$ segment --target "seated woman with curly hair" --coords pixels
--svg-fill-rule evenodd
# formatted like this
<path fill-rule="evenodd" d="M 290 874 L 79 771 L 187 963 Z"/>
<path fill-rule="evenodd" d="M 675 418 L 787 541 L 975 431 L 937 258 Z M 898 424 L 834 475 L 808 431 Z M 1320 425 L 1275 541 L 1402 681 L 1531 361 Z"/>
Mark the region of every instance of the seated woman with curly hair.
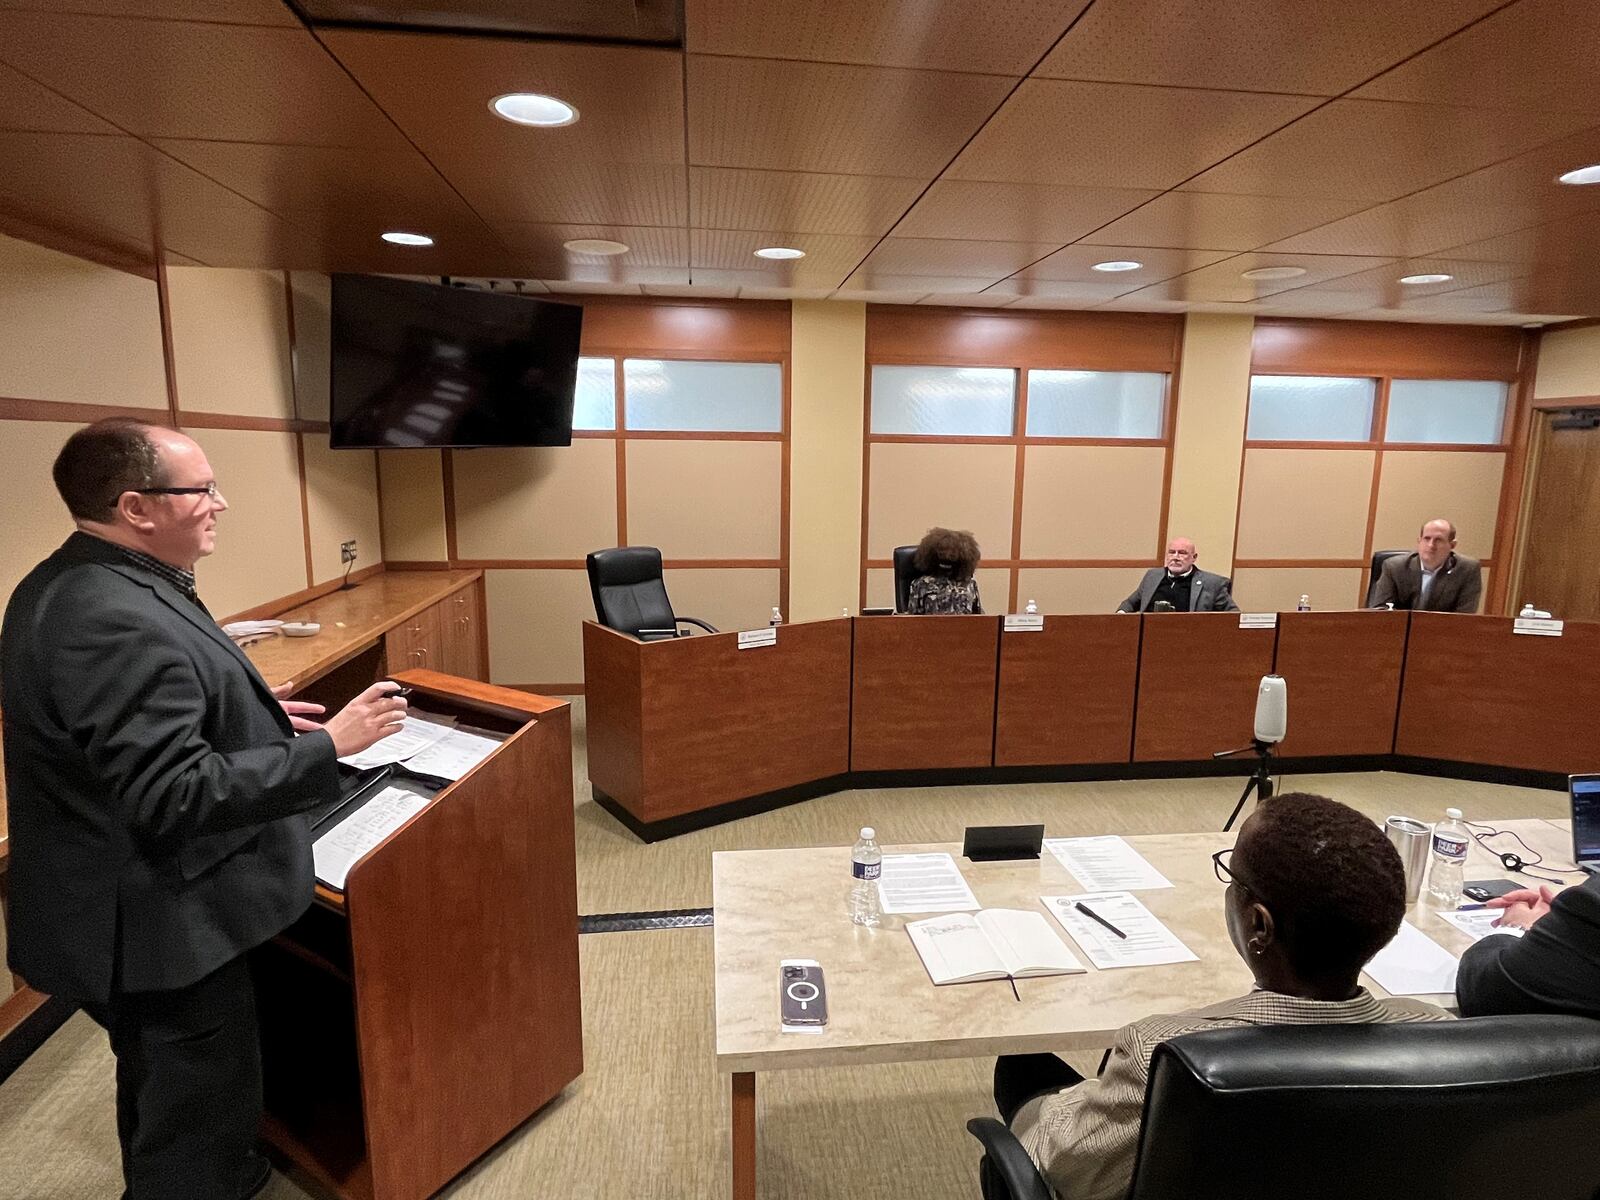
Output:
<path fill-rule="evenodd" d="M 980 560 L 980 549 L 971 533 L 936 527 L 930 529 L 918 545 L 913 561 L 917 575 L 910 587 L 906 612 L 912 614 L 978 614 L 982 612 L 974 572 Z"/>

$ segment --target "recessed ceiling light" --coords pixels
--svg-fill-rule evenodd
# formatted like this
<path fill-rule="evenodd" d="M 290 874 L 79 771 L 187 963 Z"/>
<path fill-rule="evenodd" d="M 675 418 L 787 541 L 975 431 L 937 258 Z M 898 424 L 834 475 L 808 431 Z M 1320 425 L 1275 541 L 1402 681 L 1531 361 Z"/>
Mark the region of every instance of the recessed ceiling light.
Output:
<path fill-rule="evenodd" d="M 1403 277 L 1398 281 L 1402 284 L 1415 285 L 1439 283 L 1452 280 L 1453 276 L 1446 273 L 1422 273 Z"/>
<path fill-rule="evenodd" d="M 1557 178 L 1560 183 L 1571 185 L 1583 185 L 1600 184 L 1600 163 L 1583 167 L 1566 172 Z"/>
<path fill-rule="evenodd" d="M 1136 270 L 1144 266 L 1141 262 L 1129 260 L 1112 260 L 1092 264 L 1092 269 L 1103 272 L 1120 272 Z"/>
<path fill-rule="evenodd" d="M 1245 271 L 1240 274 L 1242 278 L 1252 280 L 1274 280 L 1296 278 L 1307 274 L 1306 268 L 1294 266 L 1268 266 Z"/>
<path fill-rule="evenodd" d="M 426 247 L 434 244 L 434 239 L 429 236 L 416 233 L 400 231 L 388 231 L 381 234 L 382 240 L 392 244 L 415 247 Z"/>
<path fill-rule="evenodd" d="M 578 254 L 613 256 L 627 253 L 631 247 L 623 243 L 604 239 L 575 239 L 564 242 L 564 247 L 567 251 Z"/>
<path fill-rule="evenodd" d="M 578 119 L 578 110 L 570 104 L 551 96 L 534 93 L 507 93 L 490 100 L 489 107 L 497 115 L 508 121 L 521 125 L 550 128 L 570 125 Z"/>
<path fill-rule="evenodd" d="M 790 247 L 779 247 L 775 246 L 758 249 L 754 252 L 757 257 L 772 260 L 793 260 L 805 257 L 805 252 L 799 249 Z"/>

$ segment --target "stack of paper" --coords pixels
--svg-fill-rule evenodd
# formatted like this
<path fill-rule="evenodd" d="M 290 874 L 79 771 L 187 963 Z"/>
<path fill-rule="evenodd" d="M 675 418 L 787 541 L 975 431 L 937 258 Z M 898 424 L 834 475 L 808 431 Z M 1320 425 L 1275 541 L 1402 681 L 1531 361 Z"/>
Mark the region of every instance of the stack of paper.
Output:
<path fill-rule="evenodd" d="M 951 855 L 947 853 L 885 855 L 882 861 L 879 888 L 882 911 L 890 914 L 976 910 L 980 907 Z"/>
<path fill-rule="evenodd" d="M 1396 937 L 1368 963 L 1365 973 L 1391 995 L 1428 995 L 1454 992 L 1458 963 L 1455 957 L 1407 921 L 1402 923 Z"/>
<path fill-rule="evenodd" d="M 1118 836 L 1047 838 L 1043 844 L 1086 890 L 1100 892 L 1143 890 L 1169 888 L 1174 886 L 1125 840 Z"/>
<path fill-rule="evenodd" d="M 443 735 L 404 761 L 404 768 L 411 772 L 453 781 L 457 780 L 496 751 L 501 743 L 490 738 L 456 729 L 447 729 Z"/>
<path fill-rule="evenodd" d="M 385 788 L 351 815 L 313 842 L 314 869 L 317 878 L 329 886 L 340 890 L 344 888 L 348 872 L 355 863 L 407 820 L 431 802 L 429 797 L 391 787 Z"/>
<path fill-rule="evenodd" d="M 381 739 L 365 750 L 339 758 L 340 762 L 357 769 L 364 769 L 406 761 L 442 739 L 451 732 L 449 727 L 407 716 L 403 720 L 402 730 Z"/>
<path fill-rule="evenodd" d="M 1078 944 L 1097 968 L 1104 969 L 1195 961 L 1197 957 L 1131 893 L 1124 891 L 1076 896 L 1045 896 L 1041 901 Z"/>

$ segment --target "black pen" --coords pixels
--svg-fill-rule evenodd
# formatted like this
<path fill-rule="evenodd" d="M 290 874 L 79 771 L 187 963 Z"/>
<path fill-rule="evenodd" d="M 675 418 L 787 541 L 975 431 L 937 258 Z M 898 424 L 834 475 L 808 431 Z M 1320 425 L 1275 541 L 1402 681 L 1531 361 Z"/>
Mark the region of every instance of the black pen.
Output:
<path fill-rule="evenodd" d="M 1125 941 L 1128 935 L 1089 907 L 1081 902 L 1074 902 L 1074 907 Z"/>
<path fill-rule="evenodd" d="M 1018 993 L 1014 977 L 1008 977 L 1014 996 L 1020 1003 L 1020 994 Z"/>

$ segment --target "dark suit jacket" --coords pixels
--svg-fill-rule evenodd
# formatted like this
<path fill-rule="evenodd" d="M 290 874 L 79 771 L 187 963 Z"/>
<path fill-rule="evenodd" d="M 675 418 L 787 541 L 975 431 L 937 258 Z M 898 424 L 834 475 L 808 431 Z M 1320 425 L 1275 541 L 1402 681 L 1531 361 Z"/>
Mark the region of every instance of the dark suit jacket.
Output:
<path fill-rule="evenodd" d="M 12 968 L 38 989 L 75 999 L 105 1001 L 111 990 L 146 991 L 184 987 L 282 930 L 307 908 L 314 889 L 308 825 L 298 814 L 332 795 L 338 784 L 332 739 L 322 731 L 298 737 L 257 671 L 207 614 L 160 577 L 133 564 L 112 544 L 78 532 L 22 581 L 7 607 L 0 639 L 0 676 L 11 843 L 8 955 Z"/>
<path fill-rule="evenodd" d="M 1473 613 L 1477 611 L 1482 589 L 1479 560 L 1452 554 L 1435 577 L 1424 602 L 1420 602 L 1422 577 L 1419 555 L 1414 552 L 1406 556 L 1391 558 L 1385 562 L 1369 598 L 1369 607 L 1381 607 L 1391 601 L 1397 609 L 1415 609 L 1444 612 Z"/>
<path fill-rule="evenodd" d="M 1229 581 L 1224 576 L 1194 568 L 1191 583 L 1190 612 L 1215 611 L 1238 611 L 1238 607 L 1231 596 Z M 1138 588 L 1118 606 L 1120 612 L 1142 612 L 1148 608 L 1158 587 L 1167 571 L 1163 565 L 1147 571 Z"/>
<path fill-rule="evenodd" d="M 1462 1016 L 1555 1012 L 1600 1017 L 1600 877 L 1591 877 L 1584 883 L 1561 892 L 1548 912 L 1521 938 L 1491 935 L 1470 946 L 1460 959 L 1457 980 L 1457 999 Z"/>

